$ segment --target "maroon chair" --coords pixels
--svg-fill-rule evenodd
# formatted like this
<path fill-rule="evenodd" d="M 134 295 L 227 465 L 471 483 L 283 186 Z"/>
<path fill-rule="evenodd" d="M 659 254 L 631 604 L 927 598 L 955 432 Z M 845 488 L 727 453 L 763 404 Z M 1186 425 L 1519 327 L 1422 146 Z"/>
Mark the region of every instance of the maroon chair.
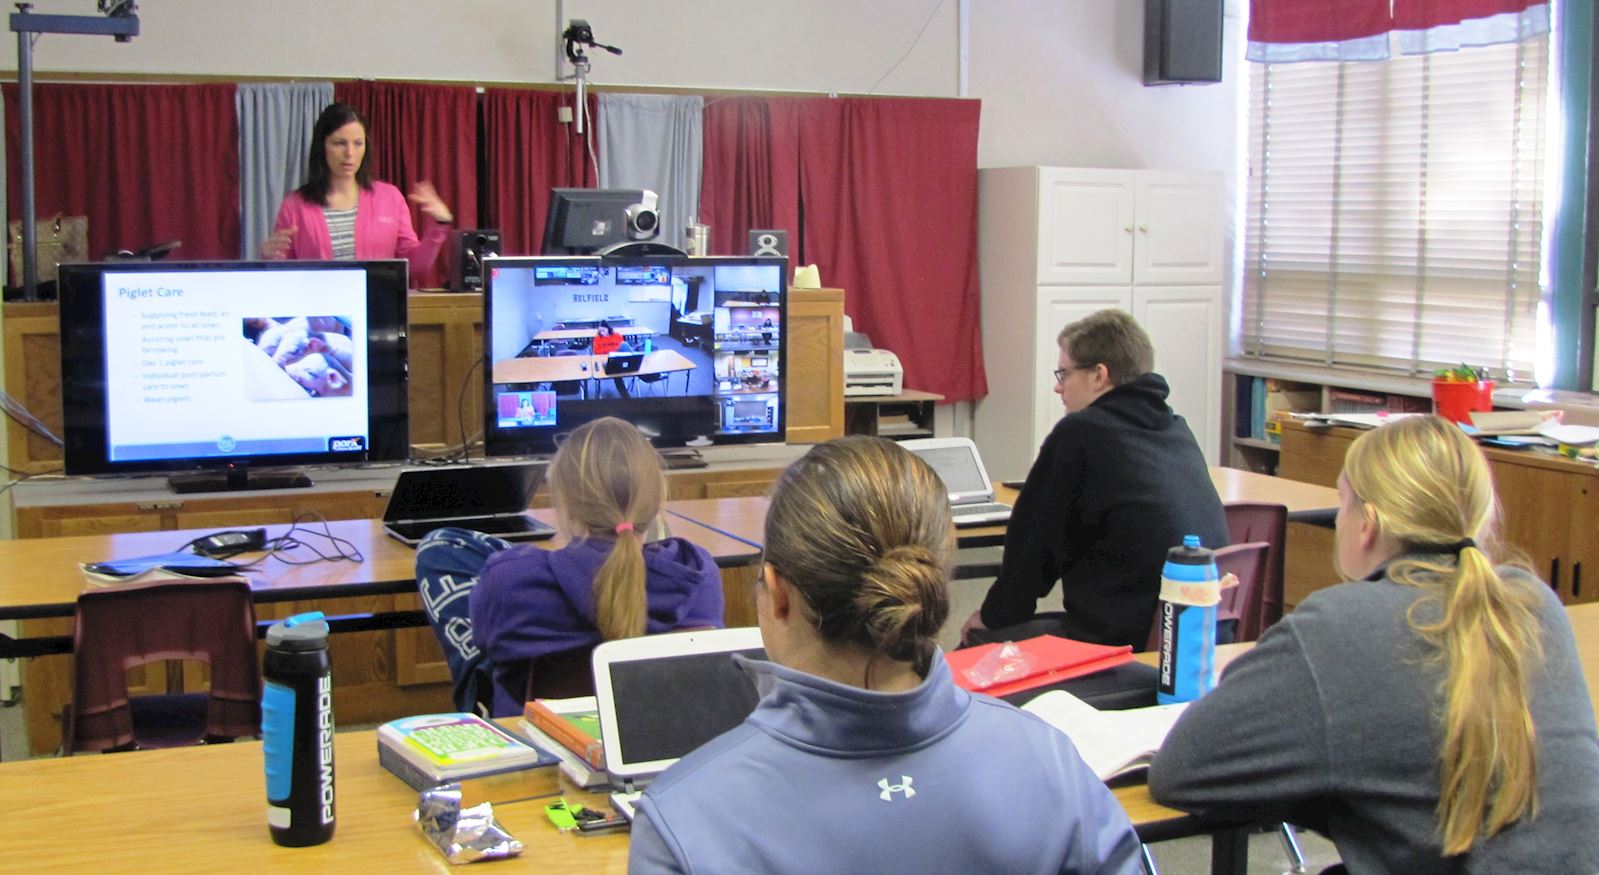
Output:
<path fill-rule="evenodd" d="M 249 583 L 237 577 L 189 581 L 164 580 L 84 591 L 77 601 L 74 629 L 74 699 L 63 715 L 64 753 L 169 747 L 257 735 L 260 727 L 261 678 L 255 643 L 255 616 Z M 176 694 L 130 697 L 125 674 L 131 667 L 168 660 L 205 660 L 212 676 L 210 693 Z"/>
<path fill-rule="evenodd" d="M 1234 574 L 1238 580 L 1238 585 L 1221 591 L 1221 599 L 1218 605 L 1218 621 L 1232 620 L 1236 621 L 1234 642 L 1255 640 L 1260 632 L 1253 630 L 1247 620 L 1260 615 L 1265 585 L 1268 575 L 1269 543 L 1261 542 L 1237 543 L 1215 551 L 1215 559 L 1219 576 Z"/>
<path fill-rule="evenodd" d="M 1219 577 L 1233 572 L 1238 578 L 1239 584 L 1221 591 L 1217 611 L 1218 622 L 1231 620 L 1236 623 L 1234 641 L 1256 640 L 1244 637 L 1246 616 L 1258 616 L 1264 586 L 1268 573 L 1269 546 L 1265 541 L 1232 545 L 1215 550 L 1214 555 Z M 1160 650 L 1160 624 L 1156 621 L 1152 626 L 1144 649 L 1151 652 Z"/>
<path fill-rule="evenodd" d="M 1240 613 L 1236 641 L 1256 641 L 1265 630 L 1283 616 L 1284 600 L 1287 509 L 1284 505 L 1240 502 L 1227 504 L 1225 508 L 1230 542 L 1234 544 L 1257 542 L 1267 542 L 1266 573 L 1258 608 L 1249 613 Z"/>

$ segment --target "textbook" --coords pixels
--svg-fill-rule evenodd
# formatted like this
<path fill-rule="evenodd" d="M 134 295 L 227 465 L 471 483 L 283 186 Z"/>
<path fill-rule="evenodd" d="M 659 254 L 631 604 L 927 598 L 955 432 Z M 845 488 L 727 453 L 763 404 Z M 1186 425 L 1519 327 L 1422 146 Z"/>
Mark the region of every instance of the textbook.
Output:
<path fill-rule="evenodd" d="M 1033 713 L 1068 736 L 1091 769 L 1103 780 L 1137 771 L 1147 767 L 1174 724 L 1188 703 L 1123 710 L 1100 711 L 1067 692 L 1058 690 L 1045 693 L 1023 706 L 1022 710 Z"/>
<path fill-rule="evenodd" d="M 525 704 L 524 715 L 528 721 L 585 761 L 594 769 L 604 771 L 605 758 L 598 715 L 598 703 L 594 696 L 561 699 L 532 699 Z"/>
<path fill-rule="evenodd" d="M 519 731 L 535 745 L 554 754 L 560 761 L 559 770 L 573 785 L 585 789 L 592 790 L 607 787 L 610 783 L 608 773 L 603 769 L 597 769 L 526 719 L 519 721 Z"/>
<path fill-rule="evenodd" d="M 494 777 L 499 788 L 476 794 L 497 801 L 559 791 L 557 758 L 495 724 L 469 713 L 445 713 L 402 718 L 383 724 L 377 732 L 379 763 L 417 791 L 451 781 L 467 782 Z"/>
<path fill-rule="evenodd" d="M 1089 675 L 1132 661 L 1132 648 L 1126 645 L 1114 646 L 1089 643 L 1048 635 L 1040 636 L 1013 643 L 1033 659 L 1032 667 L 1019 676 L 1006 678 L 996 683 L 984 683 L 972 670 L 978 663 L 1010 642 L 1000 642 L 948 652 L 946 657 L 956 685 L 968 690 L 996 697 L 1000 697 L 1069 679 Z"/>

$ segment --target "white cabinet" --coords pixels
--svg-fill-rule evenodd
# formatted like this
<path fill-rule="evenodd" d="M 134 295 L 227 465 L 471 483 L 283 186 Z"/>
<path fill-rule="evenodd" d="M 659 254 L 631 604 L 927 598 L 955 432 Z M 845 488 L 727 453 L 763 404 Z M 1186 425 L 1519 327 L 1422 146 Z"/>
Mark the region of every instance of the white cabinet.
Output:
<path fill-rule="evenodd" d="M 1219 174 L 1126 170 L 1024 167 L 980 170 L 980 258 L 984 352 L 990 394 L 976 405 L 975 436 L 992 475 L 1006 479 L 1024 476 L 1043 440 L 1064 412 L 1051 375 L 1058 353 L 1055 338 L 1064 325 L 1109 306 L 1129 310 L 1150 334 L 1155 348 L 1155 369 L 1172 385 L 1170 404 L 1189 422 L 1209 462 L 1216 463 L 1220 441 L 1221 375 L 1223 348 L 1222 292 L 1221 179 Z"/>

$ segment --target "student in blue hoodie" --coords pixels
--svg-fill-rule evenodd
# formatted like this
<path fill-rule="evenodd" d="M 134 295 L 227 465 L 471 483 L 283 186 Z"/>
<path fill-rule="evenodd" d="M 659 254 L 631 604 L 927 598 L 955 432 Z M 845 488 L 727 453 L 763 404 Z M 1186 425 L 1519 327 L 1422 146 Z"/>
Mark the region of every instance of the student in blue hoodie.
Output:
<path fill-rule="evenodd" d="M 1012 873 L 1141 872 L 1138 841 L 1119 803 L 1080 758 L 1069 738 L 1030 714 L 957 688 L 934 638 L 947 618 L 953 532 L 945 488 L 928 465 L 888 440 L 852 436 L 816 446 L 786 471 L 774 487 L 765 527 L 765 561 L 756 591 L 757 615 L 769 661 L 739 660 L 761 690 L 762 700 L 746 722 L 690 754 L 658 777 L 639 801 L 631 839 L 629 872 L 1001 872 Z"/>
<path fill-rule="evenodd" d="M 644 535 L 655 525 L 667 490 L 658 455 L 632 424 L 608 417 L 585 424 L 574 431 L 553 458 L 548 477 L 560 528 L 570 543 L 552 552 L 535 545 L 516 545 L 476 532 L 447 528 L 432 532 L 417 549 L 417 578 L 425 610 L 448 659 L 456 687 L 456 705 L 468 710 L 477 699 L 476 680 L 485 664 L 493 675 L 492 715 L 521 714 L 531 659 L 594 647 L 602 641 L 689 628 L 721 627 L 724 619 L 720 573 L 712 556 L 702 548 L 678 537 L 645 544 Z"/>

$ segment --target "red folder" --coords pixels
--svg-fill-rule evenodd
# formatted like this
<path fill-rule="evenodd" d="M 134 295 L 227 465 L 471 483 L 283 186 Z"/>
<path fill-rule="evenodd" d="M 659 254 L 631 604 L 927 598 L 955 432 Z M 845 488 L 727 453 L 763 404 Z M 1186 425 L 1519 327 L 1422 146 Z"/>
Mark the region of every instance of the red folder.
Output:
<path fill-rule="evenodd" d="M 1015 643 L 1034 658 L 1034 664 L 1028 676 L 981 688 L 966 676 L 965 672 L 989 653 L 1002 647 L 1004 643 L 994 643 L 955 651 L 945 654 L 956 685 L 971 691 L 999 697 L 1068 679 L 1093 674 L 1132 661 L 1132 647 L 1128 645 L 1110 646 L 1077 641 L 1049 635 L 1043 635 Z"/>

